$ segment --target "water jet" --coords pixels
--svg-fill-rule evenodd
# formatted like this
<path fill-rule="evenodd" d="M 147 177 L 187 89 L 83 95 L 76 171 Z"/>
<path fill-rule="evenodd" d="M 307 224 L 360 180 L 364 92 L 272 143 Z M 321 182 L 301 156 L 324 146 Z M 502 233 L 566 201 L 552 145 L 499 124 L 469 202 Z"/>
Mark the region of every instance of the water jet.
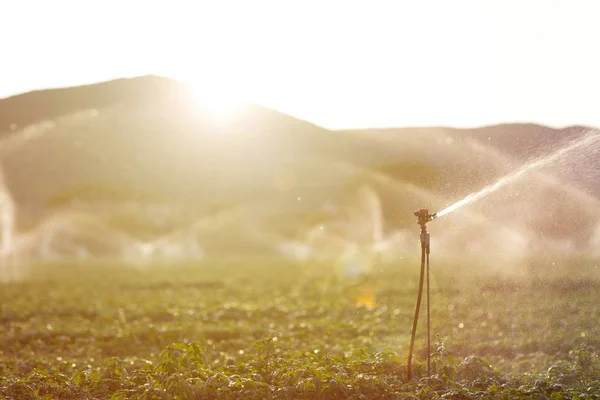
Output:
<path fill-rule="evenodd" d="M 441 217 L 490 194 L 507 185 L 516 181 L 532 171 L 558 160 L 576 149 L 587 148 L 599 142 L 600 136 L 597 132 L 591 132 L 544 157 L 539 157 L 525 164 L 517 170 L 502 177 L 495 182 L 471 194 L 436 213 L 430 214 L 427 209 L 420 209 L 413 214 L 417 217 L 417 223 L 420 227 L 421 259 L 421 267 L 417 300 L 411 335 L 411 340 L 409 350 L 407 373 L 408 379 L 412 379 L 412 358 L 414 347 L 414 343 L 422 298 L 423 286 L 426 276 L 427 300 L 427 373 L 430 377 L 430 287 L 429 283 L 430 271 L 429 255 L 430 251 L 430 235 L 427 229 L 426 224 L 434 219 Z"/>

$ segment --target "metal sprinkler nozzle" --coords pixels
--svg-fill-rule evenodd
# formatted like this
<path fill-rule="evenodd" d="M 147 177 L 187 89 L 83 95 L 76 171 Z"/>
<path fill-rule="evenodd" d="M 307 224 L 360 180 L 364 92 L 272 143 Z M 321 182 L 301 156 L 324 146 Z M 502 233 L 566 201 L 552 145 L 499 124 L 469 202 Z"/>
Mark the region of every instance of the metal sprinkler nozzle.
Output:
<path fill-rule="evenodd" d="M 424 225 L 437 217 L 437 213 L 429 214 L 428 210 L 426 209 L 421 209 L 419 210 L 414 212 L 414 215 L 418 218 L 418 222 L 417 223 L 423 227 L 426 226 Z"/>

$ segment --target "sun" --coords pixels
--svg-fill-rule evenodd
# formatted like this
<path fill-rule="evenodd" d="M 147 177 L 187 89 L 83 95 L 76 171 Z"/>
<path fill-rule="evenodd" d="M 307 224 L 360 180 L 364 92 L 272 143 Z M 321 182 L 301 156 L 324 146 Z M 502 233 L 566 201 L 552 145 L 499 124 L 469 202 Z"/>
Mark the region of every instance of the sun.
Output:
<path fill-rule="evenodd" d="M 247 103 L 242 96 L 226 84 L 208 83 L 187 83 L 193 101 L 201 110 L 210 114 L 214 117 L 220 120 L 228 120 L 234 118 L 244 107 Z"/>

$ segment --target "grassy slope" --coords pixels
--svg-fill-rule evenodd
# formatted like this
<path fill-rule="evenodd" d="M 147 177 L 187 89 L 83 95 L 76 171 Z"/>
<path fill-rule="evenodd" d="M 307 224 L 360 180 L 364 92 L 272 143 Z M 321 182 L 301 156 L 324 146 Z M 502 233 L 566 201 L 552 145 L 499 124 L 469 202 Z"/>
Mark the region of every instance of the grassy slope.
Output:
<path fill-rule="evenodd" d="M 377 397 L 402 398 L 408 394 L 430 399 L 443 394 L 456 398 L 538 398 L 555 393 L 552 398 L 572 398 L 577 393 L 598 393 L 600 374 L 598 330 L 600 283 L 586 278 L 528 279 L 504 276 L 474 277 L 463 263 L 459 271 L 441 262 L 433 273 L 432 332 L 446 349 L 434 355 L 434 378 L 420 380 L 424 375 L 424 322 L 419 327 L 417 344 L 416 381 L 406 382 L 406 359 L 417 281 L 415 264 L 382 266 L 364 282 L 347 281 L 323 266 L 299 268 L 276 261 L 258 260 L 250 261 L 222 261 L 203 266 L 183 266 L 136 271 L 119 265 L 74 265 L 49 267 L 35 281 L 4 286 L 0 292 L 0 397 L 25 399 L 50 394 L 56 398 L 136 398 L 153 393 L 160 398 L 251 398 L 346 398 Z"/>

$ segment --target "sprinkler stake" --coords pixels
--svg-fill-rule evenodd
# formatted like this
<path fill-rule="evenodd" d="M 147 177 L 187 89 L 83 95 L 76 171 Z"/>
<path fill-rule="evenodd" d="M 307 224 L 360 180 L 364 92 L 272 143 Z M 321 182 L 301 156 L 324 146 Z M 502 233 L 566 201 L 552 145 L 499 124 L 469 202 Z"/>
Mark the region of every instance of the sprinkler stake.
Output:
<path fill-rule="evenodd" d="M 422 296 L 425 273 L 427 278 L 427 373 L 430 377 L 430 296 L 429 273 L 430 236 L 427 231 L 426 224 L 437 217 L 437 213 L 429 214 L 428 209 L 421 209 L 413 213 L 418 219 L 417 223 L 420 225 L 421 231 L 420 235 L 421 251 L 421 270 L 419 284 L 419 288 L 415 313 L 411 335 L 411 339 L 409 351 L 407 370 L 408 379 L 412 379 L 412 357 L 414 348 L 414 344 Z"/>

